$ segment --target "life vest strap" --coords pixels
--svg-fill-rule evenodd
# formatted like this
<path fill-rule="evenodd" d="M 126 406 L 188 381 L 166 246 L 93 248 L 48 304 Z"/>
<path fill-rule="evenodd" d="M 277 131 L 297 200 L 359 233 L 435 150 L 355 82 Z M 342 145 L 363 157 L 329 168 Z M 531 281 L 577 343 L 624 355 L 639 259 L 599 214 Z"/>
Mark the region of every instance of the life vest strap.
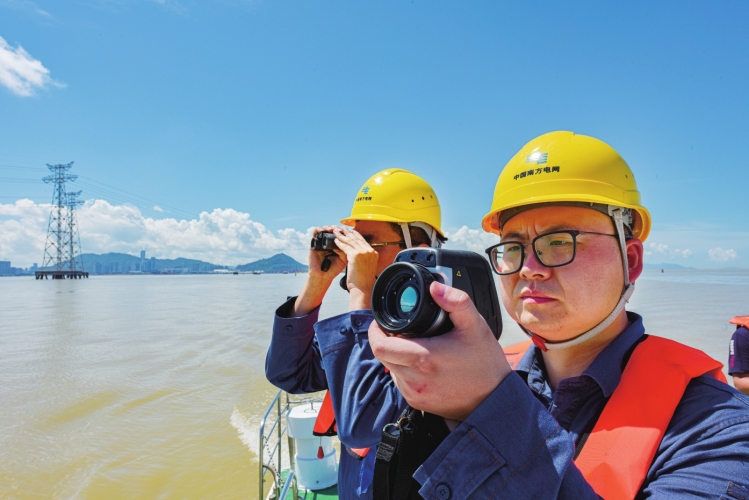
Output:
<path fill-rule="evenodd" d="M 329 390 L 326 392 L 313 428 L 313 435 L 318 436 L 333 436 L 337 435 L 337 424 Z M 352 448 L 345 446 L 347 452 L 359 460 L 363 460 L 371 448 Z"/>
<path fill-rule="evenodd" d="M 533 345 L 533 340 L 528 340 L 503 348 L 504 354 L 511 368 L 515 370 L 519 362 L 525 354 L 528 349 Z"/>
<path fill-rule="evenodd" d="M 313 428 L 313 435 L 318 436 L 333 436 L 337 435 L 337 429 L 334 411 L 329 390 L 326 392 Z"/>

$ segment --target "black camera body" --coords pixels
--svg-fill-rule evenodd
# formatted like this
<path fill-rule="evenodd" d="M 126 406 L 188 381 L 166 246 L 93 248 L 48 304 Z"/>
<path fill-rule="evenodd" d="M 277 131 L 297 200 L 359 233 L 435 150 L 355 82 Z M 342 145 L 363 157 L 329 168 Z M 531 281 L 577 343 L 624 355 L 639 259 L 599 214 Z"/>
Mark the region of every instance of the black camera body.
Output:
<path fill-rule="evenodd" d="M 430 283 L 436 281 L 461 290 L 467 293 L 479 312 L 486 321 L 497 340 L 502 333 L 502 321 L 494 277 L 488 262 L 480 255 L 473 252 L 419 247 L 400 251 L 392 265 L 386 268 L 378 278 L 374 286 L 372 296 L 372 308 L 375 321 L 386 332 L 412 338 L 437 336 L 452 330 L 453 326 L 448 314 L 435 303 L 429 291 Z"/>
<path fill-rule="evenodd" d="M 319 251 L 325 251 L 337 249 L 337 247 L 334 242 L 336 238 L 334 233 L 330 232 L 321 232 L 312 237 L 310 249 L 312 250 Z"/>

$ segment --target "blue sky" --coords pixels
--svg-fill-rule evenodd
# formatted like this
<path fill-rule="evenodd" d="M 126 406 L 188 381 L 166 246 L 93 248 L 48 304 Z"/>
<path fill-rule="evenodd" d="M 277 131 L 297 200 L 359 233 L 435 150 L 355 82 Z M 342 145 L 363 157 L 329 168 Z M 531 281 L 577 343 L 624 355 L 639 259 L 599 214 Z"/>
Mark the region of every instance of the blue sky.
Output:
<path fill-rule="evenodd" d="M 749 267 L 749 227 L 745 209 L 749 176 L 745 158 L 749 128 L 749 4 L 743 1 L 701 2 L 553 2 L 325 1 L 151 0 L 0 0 L 0 235 L 0 256 L 22 267 L 41 260 L 51 188 L 38 180 L 46 173 L 45 163 L 76 162 L 72 172 L 82 176 L 70 189 L 82 189 L 81 238 L 84 251 L 148 251 L 152 256 L 189 256 L 233 265 L 284 251 L 302 259 L 309 227 L 334 222 L 347 214 L 357 189 L 375 171 L 398 165 L 429 179 L 441 199 L 444 225 L 456 246 L 478 249 L 488 245 L 494 237 L 480 233 L 480 219 L 488 210 L 497 176 L 508 159 L 527 141 L 547 131 L 563 129 L 599 137 L 614 146 L 633 168 L 645 203 L 654 217 L 654 230 L 646 245 L 648 263 L 671 262 L 694 267 Z"/>

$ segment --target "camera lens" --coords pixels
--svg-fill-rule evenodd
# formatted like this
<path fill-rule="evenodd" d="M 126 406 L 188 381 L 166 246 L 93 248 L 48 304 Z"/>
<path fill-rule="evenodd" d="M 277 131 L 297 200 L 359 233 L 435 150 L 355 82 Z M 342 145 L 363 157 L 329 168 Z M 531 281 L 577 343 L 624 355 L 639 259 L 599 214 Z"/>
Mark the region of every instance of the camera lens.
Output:
<path fill-rule="evenodd" d="M 411 286 L 407 286 L 401 293 L 399 303 L 400 308 L 403 312 L 408 313 L 412 311 L 416 306 L 418 302 L 418 293 L 415 288 Z"/>
<path fill-rule="evenodd" d="M 434 275 L 422 265 L 405 262 L 398 262 L 386 268 L 377 280 L 373 289 L 373 316 L 382 329 L 389 333 L 400 334 L 406 337 L 425 337 L 436 335 L 440 328 L 445 322 L 447 315 L 433 300 L 428 288 L 435 279 Z"/>

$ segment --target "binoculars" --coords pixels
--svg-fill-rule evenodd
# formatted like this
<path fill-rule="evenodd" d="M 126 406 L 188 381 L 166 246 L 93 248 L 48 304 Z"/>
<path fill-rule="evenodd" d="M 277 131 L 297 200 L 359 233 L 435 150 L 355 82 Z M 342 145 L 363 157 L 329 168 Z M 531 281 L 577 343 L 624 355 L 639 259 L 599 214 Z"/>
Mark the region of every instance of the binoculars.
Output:
<path fill-rule="evenodd" d="M 334 242 L 336 238 L 334 233 L 330 232 L 320 232 L 313 237 L 311 241 L 311 250 L 320 251 L 331 251 L 337 248 Z"/>

